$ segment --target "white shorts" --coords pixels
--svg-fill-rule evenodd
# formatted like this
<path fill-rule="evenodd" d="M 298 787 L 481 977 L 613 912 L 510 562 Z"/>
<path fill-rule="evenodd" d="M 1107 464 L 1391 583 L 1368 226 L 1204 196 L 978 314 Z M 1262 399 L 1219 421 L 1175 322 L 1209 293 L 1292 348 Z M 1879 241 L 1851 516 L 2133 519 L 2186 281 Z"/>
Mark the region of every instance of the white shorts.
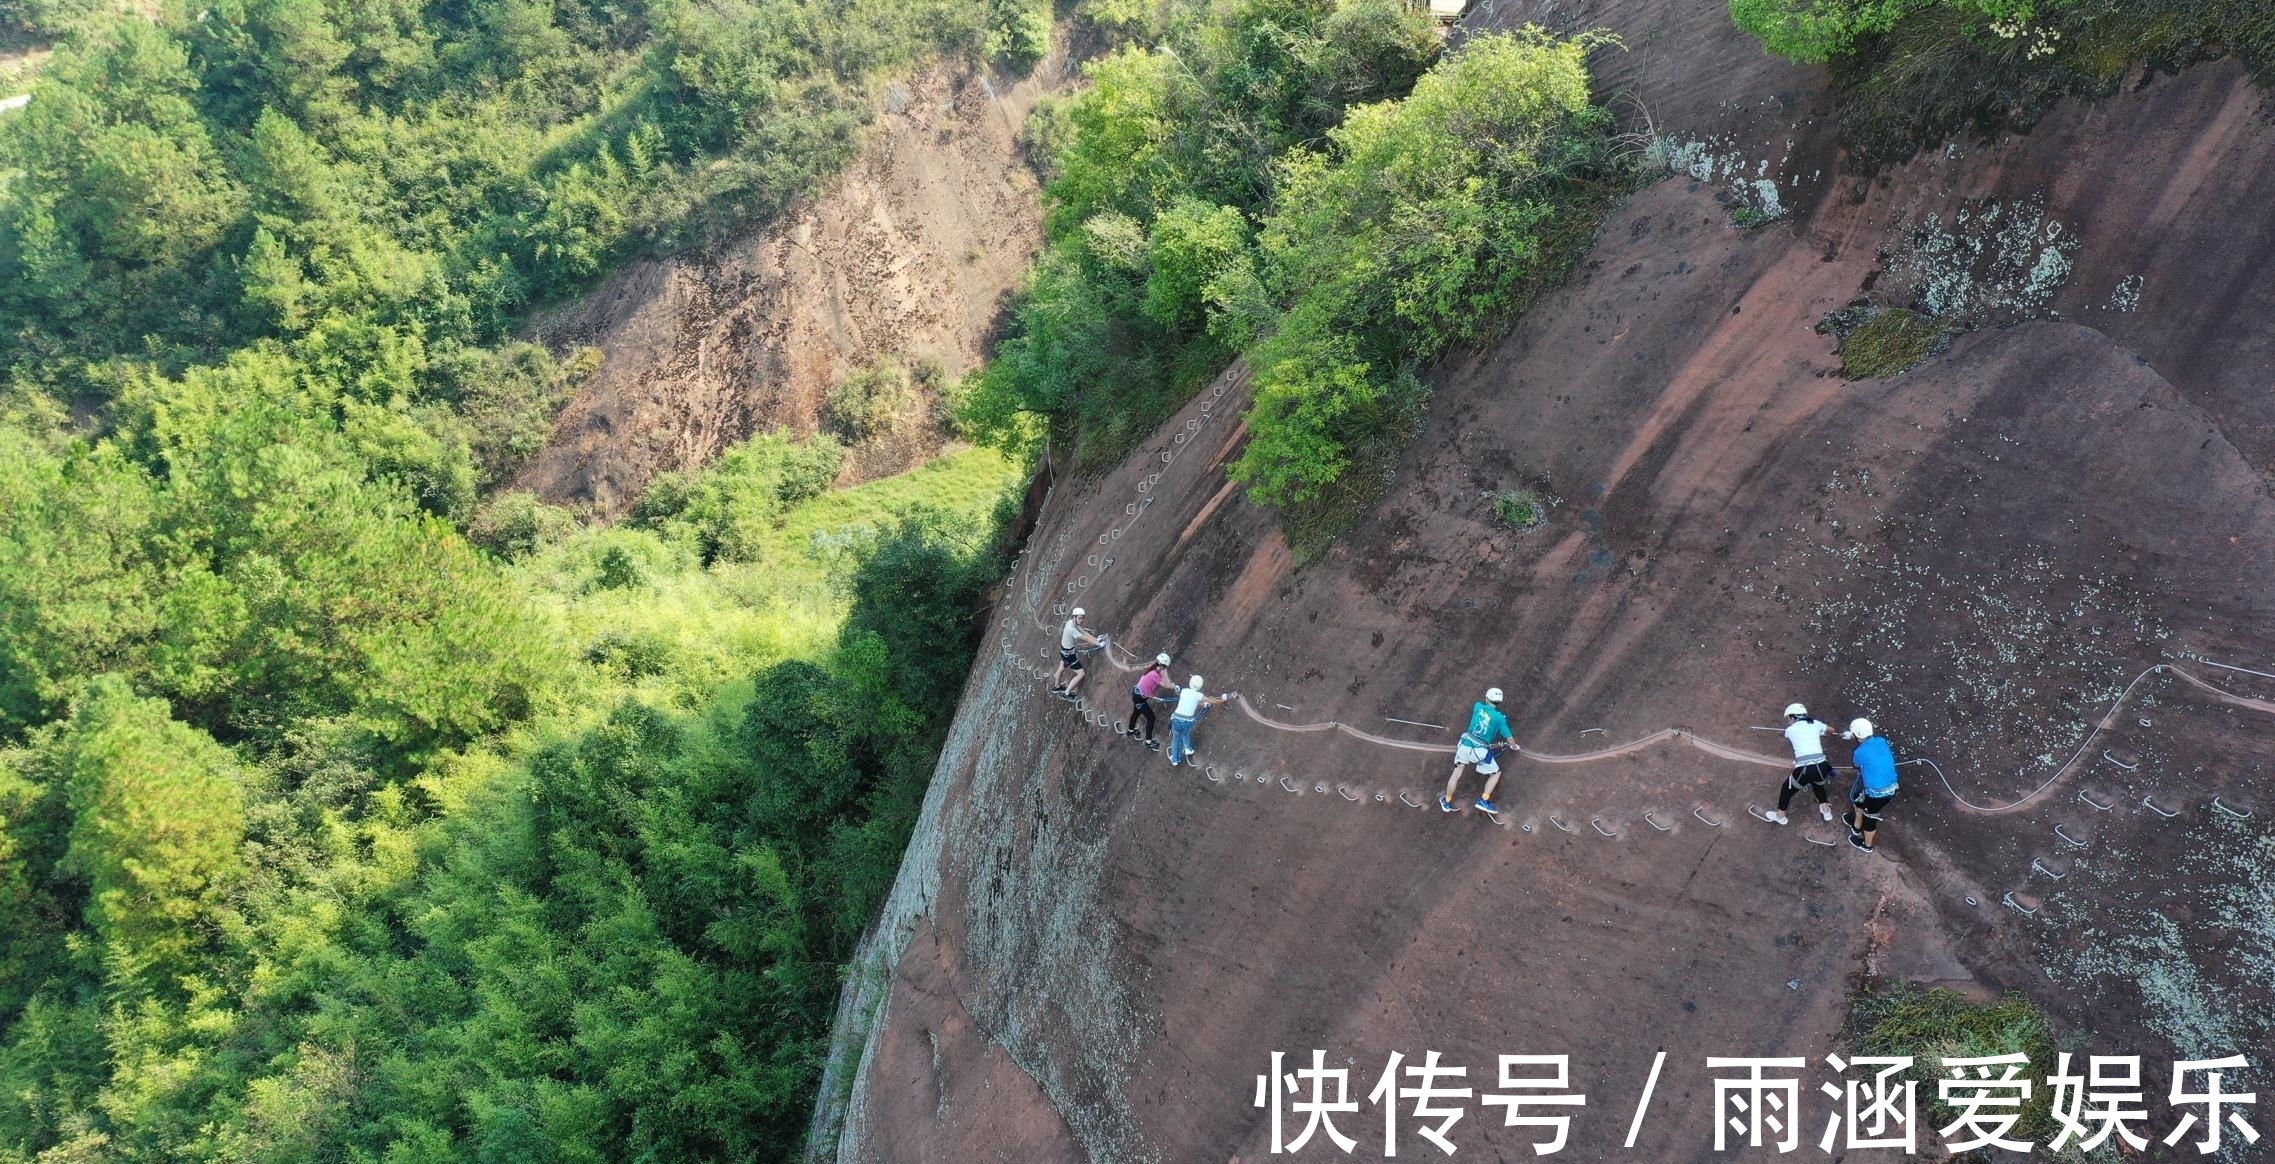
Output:
<path fill-rule="evenodd" d="M 1493 775 L 1499 772 L 1498 763 L 1488 758 L 1490 754 L 1489 749 L 1480 746 L 1474 747 L 1465 743 L 1461 743 L 1456 746 L 1455 761 L 1457 765 L 1475 764 L 1479 773 L 1485 775 Z"/>

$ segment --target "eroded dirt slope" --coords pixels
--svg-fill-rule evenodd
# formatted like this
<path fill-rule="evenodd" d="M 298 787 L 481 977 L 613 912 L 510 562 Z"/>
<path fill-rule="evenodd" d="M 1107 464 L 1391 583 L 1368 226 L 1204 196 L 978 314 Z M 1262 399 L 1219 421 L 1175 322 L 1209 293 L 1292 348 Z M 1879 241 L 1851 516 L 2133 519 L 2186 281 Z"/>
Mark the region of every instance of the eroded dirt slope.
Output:
<path fill-rule="evenodd" d="M 604 354 L 597 372 L 557 420 L 551 441 L 516 483 L 551 502 L 587 504 L 605 517 L 631 502 L 657 470 L 692 468 L 753 433 L 778 428 L 805 435 L 818 430 L 826 390 L 880 360 L 936 360 L 951 377 L 976 364 L 1004 296 L 1014 287 L 1041 241 L 1038 192 L 1016 142 L 1027 113 L 1057 74 L 1051 63 L 1016 84 L 979 73 L 925 73 L 891 88 L 868 150 L 826 193 L 763 230 L 718 252 L 629 263 L 584 299 L 535 324 L 535 337 L 555 349 L 596 344 Z M 855 450 L 845 483 L 898 473 L 926 460 L 946 438 L 921 399 L 888 437 Z"/>
<path fill-rule="evenodd" d="M 1846 993 L 1863 974 L 2027 993 L 2100 1052 L 2251 1052 L 2275 1026 L 2258 854 L 2275 850 L 2275 679 L 2212 664 L 2275 672 L 2269 279 L 2275 144 L 2267 96 L 2221 65 L 2050 116 L 2031 137 L 1936 155 L 1873 182 L 1839 177 L 1807 73 L 1764 59 L 1715 4 L 1499 5 L 1486 19 L 1613 25 L 1638 49 L 1602 63 L 1606 87 L 1643 97 L 1681 169 L 1616 212 L 1584 267 L 1495 346 L 1442 370 L 1429 422 L 1371 517 L 1322 561 L 1297 571 L 1270 521 L 1224 481 L 1247 394 L 1236 370 L 1105 479 L 1059 488 L 999 610 L 891 903 L 845 1012 L 860 1067 L 833 1072 L 818 1151 L 849 1161 L 1214 1161 L 1265 1157 L 1270 1127 L 1253 1099 L 1271 1052 L 1323 1049 L 1363 1096 L 1391 1054 L 1440 1053 L 1489 1091 L 1496 1055 L 1569 1053 L 1582 1109 L 1563 1159 L 1705 1160 L 1716 1156 L 1707 1055 L 1819 1057 L 1836 1049 Z M 1751 817 L 1781 778 L 1777 709 L 1798 697 L 1835 716 L 1873 715 L 1909 763 L 1881 853 L 1867 857 L 1801 812 L 1782 830 Z M 1202 724 L 1200 767 L 1175 769 L 1117 733 L 1131 661 L 1160 649 L 1242 699 Z M 1923 366 L 1888 380 L 1846 382 L 1818 319 L 1863 294 L 1980 325 Z M 1504 823 L 1432 806 L 1459 717 L 1487 684 L 1504 686 L 1525 758 L 1509 764 Z M 1132 651 L 1095 678 L 1084 710 L 1047 697 L 1057 618 L 1076 601 Z M 1468 1159 L 1531 1159 L 1536 1135 L 1473 1103 L 1451 1135 Z M 1518 535 L 1494 524 L 1490 492 L 1539 481 L 1560 499 L 1543 527 Z M 1635 1150 L 1620 1147 L 1656 1052 L 1670 1056 Z M 1364 1160 L 1385 1155 L 1379 1109 L 1338 1120 Z M 1740 231 L 1731 208 L 1768 199 L 1778 220 Z M 1406 1100 L 1399 1156 L 1440 1156 L 1417 1136 Z M 1804 1108 L 1812 1149 L 1825 1113 Z"/>

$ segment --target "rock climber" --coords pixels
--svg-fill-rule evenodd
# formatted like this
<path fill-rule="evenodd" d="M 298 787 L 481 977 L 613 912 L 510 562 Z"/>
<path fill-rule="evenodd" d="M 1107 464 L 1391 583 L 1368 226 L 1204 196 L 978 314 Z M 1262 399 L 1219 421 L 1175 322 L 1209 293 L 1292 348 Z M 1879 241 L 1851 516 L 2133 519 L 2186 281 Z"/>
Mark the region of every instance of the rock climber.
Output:
<path fill-rule="evenodd" d="M 1875 835 L 1881 824 L 1883 811 L 1898 791 L 1898 776 L 1891 748 L 1869 719 L 1856 718 L 1842 737 L 1858 741 L 1852 758 L 1860 773 L 1849 795 L 1851 806 L 1848 819 L 1851 845 L 1862 852 L 1874 853 Z"/>
<path fill-rule="evenodd" d="M 1794 753 L 1793 769 L 1782 785 L 1776 810 L 1766 813 L 1767 820 L 1779 825 L 1790 823 L 1786 811 L 1797 792 L 1806 787 L 1814 794 L 1820 816 L 1827 823 L 1835 818 L 1828 801 L 1827 784 L 1831 775 L 1831 767 L 1823 749 L 1823 738 L 1832 731 L 1831 726 L 1813 718 L 1803 704 L 1797 702 L 1786 706 L 1785 714 L 1789 722 L 1784 734 Z"/>
<path fill-rule="evenodd" d="M 1196 753 L 1192 745 L 1192 735 L 1196 722 L 1208 708 L 1219 705 L 1234 697 L 1237 692 L 1213 697 L 1205 695 L 1204 678 L 1196 673 L 1190 677 L 1189 683 L 1179 690 L 1178 699 L 1171 720 L 1171 739 L 1169 747 L 1169 764 L 1176 766 Z"/>
<path fill-rule="evenodd" d="M 1441 811 L 1455 812 L 1454 795 L 1466 767 L 1474 763 L 1480 775 L 1487 777 L 1482 793 L 1474 803 L 1477 808 L 1498 820 L 1499 809 L 1492 799 L 1500 777 L 1497 755 L 1500 749 L 1516 747 L 1508 722 L 1498 706 L 1503 698 L 1502 689 L 1495 687 L 1487 690 L 1484 699 L 1475 703 L 1467 727 L 1458 741 L 1453 769 L 1439 802 Z"/>
<path fill-rule="evenodd" d="M 1105 636 L 1091 633 L 1081 622 L 1086 613 L 1082 607 L 1074 607 L 1062 628 L 1059 667 L 1054 673 L 1052 693 L 1073 701 L 1080 699 L 1076 690 L 1085 676 L 1082 647 L 1102 647 L 1107 640 Z M 1071 678 L 1067 678 L 1068 671 L 1072 672 Z"/>
<path fill-rule="evenodd" d="M 1132 710 L 1125 730 L 1129 737 L 1140 742 L 1149 749 L 1158 750 L 1159 745 L 1154 738 L 1155 716 L 1151 701 L 1165 693 L 1176 694 L 1179 689 L 1167 679 L 1167 671 L 1172 661 L 1170 655 L 1162 652 L 1140 676 L 1132 690 Z M 1142 718 L 1146 728 L 1142 739 L 1137 734 L 1138 721 Z"/>

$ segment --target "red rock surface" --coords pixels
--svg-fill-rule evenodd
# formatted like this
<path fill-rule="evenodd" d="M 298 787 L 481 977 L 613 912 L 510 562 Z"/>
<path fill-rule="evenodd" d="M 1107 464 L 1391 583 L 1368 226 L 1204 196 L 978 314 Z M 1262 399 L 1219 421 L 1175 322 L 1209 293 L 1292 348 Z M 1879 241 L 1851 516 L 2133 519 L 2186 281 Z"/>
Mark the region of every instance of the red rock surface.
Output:
<path fill-rule="evenodd" d="M 1268 515 L 1225 488 L 1245 386 L 1234 373 L 1109 476 L 1059 488 L 996 616 L 899 884 L 846 1009 L 846 1047 L 818 1121 L 817 1154 L 844 1161 L 1258 1161 L 1270 1146 L 1254 1083 L 1272 1052 L 1324 1048 L 1363 1096 L 1391 1052 L 1439 1052 L 1489 1090 L 1497 1054 L 1567 1054 L 1587 1100 L 1562 1159 L 1715 1159 L 1709 1056 L 1808 1056 L 1803 1144 L 1823 1132 L 1819 1057 L 1838 1048 L 1848 993 L 1864 974 L 2027 993 L 2098 1050 L 2165 1055 L 2176 1021 L 2160 996 L 2077 968 L 2152 888 L 2180 924 L 2200 982 L 2243 1032 L 2270 992 L 2220 960 L 2204 861 L 2235 837 L 2210 800 L 2275 810 L 2275 680 L 2205 666 L 2198 657 L 2275 672 L 2273 295 L 2275 107 L 2232 66 L 2208 65 L 2098 104 L 2061 107 L 2026 138 L 1955 150 L 1870 181 L 1840 176 L 1810 74 L 1763 58 L 1714 4 L 1539 5 L 1561 28 L 1609 23 L 1634 47 L 1600 62 L 1602 85 L 1638 96 L 1662 131 L 1765 166 L 1792 216 L 1749 231 L 1732 227 L 1722 181 L 1662 180 L 1612 215 L 1583 268 L 1493 346 L 1440 368 L 1429 419 L 1378 507 L 1321 561 L 1296 569 Z M 2028 256 L 2070 250 L 2066 278 L 1953 291 L 1982 325 L 1910 373 L 1849 383 L 1817 321 L 1873 285 L 1956 285 L 1916 227 L 1966 208 L 1972 223 L 2034 231 Z M 1203 770 L 1177 769 L 1046 693 L 1058 607 L 1078 599 L 1119 642 L 1244 696 L 1200 726 Z M 1838 719 L 1870 714 L 1911 766 L 1875 857 L 1798 810 L 1784 829 L 1748 817 L 1780 781 L 1778 709 L 1797 698 Z M 1453 726 L 1487 684 L 1506 687 L 1513 729 L 1529 751 L 1562 760 L 1678 728 L 1687 733 L 1593 762 L 1509 762 L 1502 823 L 1425 808 L 1446 772 Z M 1534 1134 L 1473 1103 L 1451 1137 L 1469 1159 L 1531 1159 Z M 1543 527 L 1518 535 L 1494 524 L 1490 492 L 1538 480 L 1559 500 Z M 1659 1050 L 1669 1058 L 1634 1153 L 1621 1148 L 1645 1076 Z M 1127 712 L 1125 672 L 1097 667 L 1089 705 L 1114 720 Z M 1338 1120 L 1367 1160 L 1383 1155 L 1380 1113 Z M 1404 1103 L 1399 1156 L 1438 1158 Z"/>

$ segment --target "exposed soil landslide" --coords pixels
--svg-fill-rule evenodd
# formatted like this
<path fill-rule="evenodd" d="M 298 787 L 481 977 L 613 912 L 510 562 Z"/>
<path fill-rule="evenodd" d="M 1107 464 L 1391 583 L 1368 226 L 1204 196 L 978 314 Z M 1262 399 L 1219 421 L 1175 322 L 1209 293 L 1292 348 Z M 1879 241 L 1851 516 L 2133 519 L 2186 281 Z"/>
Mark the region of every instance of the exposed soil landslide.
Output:
<path fill-rule="evenodd" d="M 602 365 L 556 422 L 553 438 L 516 483 L 555 503 L 583 503 L 608 516 L 633 500 L 657 470 L 692 468 L 754 432 L 780 428 L 804 435 L 816 431 L 826 390 L 879 360 L 936 360 L 953 376 L 976 363 L 1004 296 L 1015 286 L 1041 241 L 1039 196 L 1016 143 L 1019 129 L 1050 76 L 1047 68 L 1016 84 L 976 74 L 926 74 L 892 87 L 869 149 L 827 192 L 768 228 L 719 252 L 629 263 L 584 299 L 537 323 L 534 335 L 555 349 L 591 344 L 603 350 Z M 898 473 L 928 459 L 944 439 L 922 400 L 904 425 L 874 445 L 855 448 L 846 483 Z"/>
<path fill-rule="evenodd" d="M 2099 1052 L 2148 1056 L 2158 1091 L 2171 1053 L 2267 1055 L 2275 752 L 2275 611 L 2275 326 L 2275 106 L 2233 67 L 2211 64 L 2095 105 L 2065 105 L 2026 138 L 1941 152 L 1872 182 L 1839 176 L 1810 73 L 1766 59 L 1717 4 L 1488 5 L 1491 20 L 1614 26 L 1635 49 L 1600 62 L 1606 91 L 1635 93 L 1665 134 L 1672 176 L 1615 213 L 1583 268 L 1497 345 L 1441 371 L 1429 421 L 1375 512 L 1319 563 L 1295 570 L 1268 516 L 1222 488 L 1247 391 L 1236 369 L 1109 477 L 1059 487 L 998 611 L 898 885 L 840 1022 L 847 1040 L 818 1123 L 824 1157 L 849 1161 L 1258 1161 L 1272 1145 L 1257 1085 L 1275 1050 L 1351 1071 L 1353 1159 L 1385 1156 L 1382 1108 L 1364 1100 L 1392 1052 L 1467 1068 L 1445 1085 L 1496 1093 L 1498 1055 L 1569 1054 L 1577 1107 L 1565 1159 L 1714 1160 L 1715 1154 L 1711 1056 L 1806 1056 L 1801 1140 L 1814 1150 L 1847 993 L 1864 974 L 2026 993 Z M 1799 801 L 1787 828 L 1757 820 L 1783 775 L 1778 709 L 1797 698 L 1838 720 L 1870 714 L 1908 763 L 1878 854 L 1864 855 Z M 1200 724 L 1196 764 L 1178 769 L 1118 733 L 1133 659 L 1162 650 L 1239 699 Z M 1850 383 L 1818 320 L 1865 294 L 1975 328 L 1908 373 Z M 1502 821 L 1435 808 L 1457 726 L 1485 686 L 1502 685 L 1524 757 L 1506 761 Z M 1058 620 L 1078 600 L 1123 648 L 1091 678 L 1083 710 L 1047 696 Z M 1449 1136 L 1469 1159 L 1530 1159 L 1544 1135 L 1471 1098 Z M 1540 481 L 1557 497 L 1544 526 L 1519 534 L 1495 523 L 1491 493 Z M 1442 1157 L 1424 1140 L 1410 1098 L 1399 1103 L 1399 1157 Z M 1622 1147 L 1657 1051 L 1669 1054 L 1633 1150 Z M 1300 1159 L 1344 1158 L 1317 1135 Z"/>

